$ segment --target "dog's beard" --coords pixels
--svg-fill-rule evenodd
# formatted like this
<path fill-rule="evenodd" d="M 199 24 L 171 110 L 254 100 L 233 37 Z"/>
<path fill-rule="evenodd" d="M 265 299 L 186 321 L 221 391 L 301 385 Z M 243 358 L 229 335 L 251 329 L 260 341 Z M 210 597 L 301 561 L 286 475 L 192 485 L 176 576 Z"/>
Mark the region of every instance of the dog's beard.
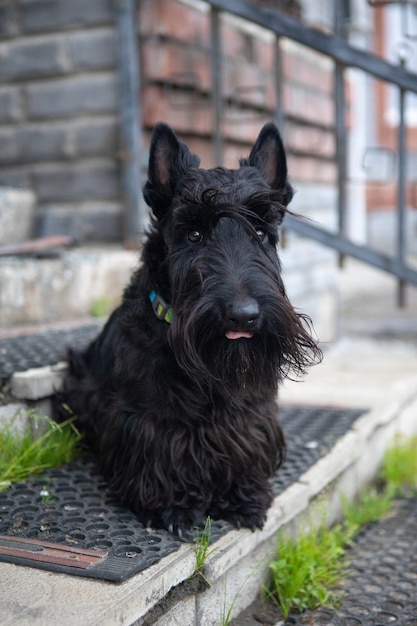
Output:
<path fill-rule="evenodd" d="M 206 310 L 198 302 L 194 308 L 188 303 L 175 312 L 173 324 L 170 329 L 170 343 L 180 367 L 203 389 L 216 389 L 233 398 L 245 389 L 252 392 L 261 389 L 275 391 L 280 380 L 293 374 L 298 375 L 304 373 L 308 365 L 320 359 L 320 351 L 308 331 L 309 319 L 296 313 L 287 298 L 283 296 L 268 308 L 264 315 L 266 322 L 250 337 L 229 339 L 224 331 L 218 330 L 218 324 L 210 310 Z"/>
<path fill-rule="evenodd" d="M 223 336 L 215 339 L 202 346 L 201 353 L 201 358 L 211 375 L 214 381 L 218 381 L 229 394 L 234 395 L 245 390 L 256 391 L 260 388 L 275 390 L 279 376 L 279 364 L 274 353 L 268 350 L 264 336 L 255 335 L 250 338 L 242 338 L 231 340 Z"/>

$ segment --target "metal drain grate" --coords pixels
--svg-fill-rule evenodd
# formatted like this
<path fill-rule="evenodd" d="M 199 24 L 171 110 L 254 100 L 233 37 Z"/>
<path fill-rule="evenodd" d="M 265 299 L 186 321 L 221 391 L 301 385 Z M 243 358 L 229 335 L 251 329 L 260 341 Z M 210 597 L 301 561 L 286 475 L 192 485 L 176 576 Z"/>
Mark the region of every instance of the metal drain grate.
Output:
<path fill-rule="evenodd" d="M 93 457 L 83 457 L 58 469 L 48 471 L 32 480 L 13 485 L 0 495 L 0 560 L 28 565 L 45 569 L 119 582 L 148 567 L 168 554 L 177 550 L 181 545 L 175 536 L 165 531 L 145 529 L 132 513 L 115 501 L 102 478 Z M 281 408 L 280 417 L 287 435 L 288 447 L 287 459 L 273 483 L 274 494 L 279 493 L 294 482 L 328 450 L 349 428 L 362 411 L 358 410 L 287 406 Z M 78 552 L 64 555 L 65 562 L 50 563 L 46 560 L 36 560 L 30 557 L 43 550 L 34 541 L 49 542 L 44 550 L 53 549 L 50 544 L 78 548 Z M 232 528 L 229 524 L 222 521 L 212 523 L 212 536 L 213 542 Z M 14 537 L 28 539 L 31 544 L 24 549 L 12 541 Z M 90 554 L 83 555 L 83 550 L 100 552 L 100 558 L 89 562 Z M 188 533 L 186 539 L 192 540 L 192 533 Z M 80 563 L 87 563 L 87 567 L 80 567 Z"/>

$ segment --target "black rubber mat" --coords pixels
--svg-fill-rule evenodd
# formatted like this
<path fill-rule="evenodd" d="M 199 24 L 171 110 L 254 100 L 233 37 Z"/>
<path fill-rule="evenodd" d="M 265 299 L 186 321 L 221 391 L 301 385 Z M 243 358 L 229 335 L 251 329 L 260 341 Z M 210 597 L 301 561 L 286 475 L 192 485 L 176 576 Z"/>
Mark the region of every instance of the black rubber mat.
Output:
<path fill-rule="evenodd" d="M 64 329 L 57 329 L 0 339 L 0 379 L 7 379 L 15 372 L 24 371 L 31 368 L 54 364 L 65 359 L 68 347 L 83 348 L 97 335 L 102 324 L 98 322 Z"/>
<path fill-rule="evenodd" d="M 417 511 L 417 497 L 397 501 L 393 511 L 387 519 L 369 526 L 356 538 L 354 547 L 347 555 L 349 562 L 348 577 L 345 581 L 342 588 L 344 595 L 338 610 L 320 609 L 313 611 L 306 611 L 298 615 L 291 615 L 285 622 L 285 626 L 295 625 L 336 626 L 382 626 L 386 624 L 394 624 L 398 626 L 417 626 L 417 596 L 416 592 L 417 574 L 417 533 L 416 529 Z"/>
<path fill-rule="evenodd" d="M 275 496 L 296 481 L 299 477 L 321 457 L 329 451 L 340 437 L 348 431 L 354 421 L 365 412 L 365 409 L 357 409 L 309 406 L 285 406 L 280 408 L 279 418 L 284 428 L 287 446 L 286 460 L 273 479 L 273 489 Z"/>
<path fill-rule="evenodd" d="M 0 494 L 0 535 L 23 538 L 103 552 L 108 554 L 86 569 L 77 568 L 77 562 L 72 566 L 68 563 L 52 563 L 45 561 L 32 561 L 29 554 L 16 555 L 16 551 L 11 555 L 1 553 L 7 551 L 7 540 L 0 539 L 0 560 L 29 565 L 49 570 L 119 582 L 140 571 L 179 548 L 181 544 L 175 536 L 162 531 L 145 529 L 130 511 L 122 507 L 113 499 L 101 477 L 94 459 L 83 457 L 58 469 L 48 471 L 32 480 L 13 485 Z"/>
<path fill-rule="evenodd" d="M 165 531 L 145 529 L 130 511 L 122 507 L 115 501 L 101 477 L 94 459 L 90 457 L 83 457 L 56 470 L 51 470 L 29 481 L 13 485 L 0 494 L 0 554 L 0 560 L 83 576 L 119 582 L 146 568 L 168 554 L 177 550 L 181 544 L 177 537 Z M 339 437 L 345 433 L 363 411 L 354 409 L 331 409 L 312 407 L 283 406 L 281 410 L 280 418 L 287 436 L 288 455 L 272 484 L 276 495 L 294 482 L 333 446 Z M 55 552 L 50 544 L 97 552 L 97 558 L 77 552 L 57 556 L 54 563 L 48 562 L 48 550 Z M 212 523 L 212 540 L 214 541 L 232 528 L 227 522 L 217 521 Z M 12 541 L 13 537 L 49 543 L 43 548 L 35 542 L 29 546 L 29 553 L 24 553 L 20 544 Z M 190 532 L 184 539 L 192 540 L 194 535 Z M 31 558 L 34 552 L 37 560 Z M 44 550 L 45 560 L 41 559 Z"/>

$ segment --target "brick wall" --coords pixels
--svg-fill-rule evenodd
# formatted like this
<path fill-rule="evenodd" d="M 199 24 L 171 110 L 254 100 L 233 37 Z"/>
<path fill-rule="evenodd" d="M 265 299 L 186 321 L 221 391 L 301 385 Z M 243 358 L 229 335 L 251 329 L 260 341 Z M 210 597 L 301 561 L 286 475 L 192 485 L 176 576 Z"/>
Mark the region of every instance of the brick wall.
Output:
<path fill-rule="evenodd" d="M 139 25 L 143 92 L 142 96 L 144 128 L 149 131 L 159 119 L 169 122 L 202 158 L 203 167 L 215 166 L 213 149 L 214 119 L 211 97 L 211 56 L 210 14 L 201 4 L 194 8 L 177 0 L 141 0 L 139 14 Z M 324 57 L 286 40 L 282 47 L 284 82 L 282 86 L 283 109 L 286 120 L 284 136 L 289 156 L 289 169 L 294 183 L 334 184 L 336 174 L 334 137 L 332 67 Z M 221 132 L 224 150 L 224 165 L 235 167 L 239 157 L 247 154 L 263 123 L 274 118 L 276 110 L 276 91 L 274 73 L 275 38 L 269 33 L 249 26 L 241 21 L 226 16 L 221 19 L 221 39 L 222 61 L 221 65 L 223 106 Z M 278 3 L 291 9 L 291 3 Z"/>
<path fill-rule="evenodd" d="M 37 195 L 36 234 L 71 233 L 81 240 L 120 239 L 122 206 L 117 157 L 118 131 L 117 117 L 118 103 L 114 17 L 111 0 L 9 0 L 0 4 L 0 185 L 32 188 Z"/>
<path fill-rule="evenodd" d="M 113 0 L 0 0 L 0 184 L 34 189 L 37 196 L 36 235 L 64 232 L 72 234 L 82 241 L 116 241 L 122 239 L 123 208 L 119 156 L 117 44 Z M 210 56 L 212 46 L 208 5 L 174 0 L 142 0 L 138 4 L 138 25 L 142 88 L 141 99 L 146 149 L 155 122 L 167 121 L 201 158 L 203 167 L 215 166 L 213 151 L 214 123 Z M 283 46 L 283 74 L 282 96 L 286 121 L 284 135 L 289 157 L 289 171 L 294 185 L 334 186 L 335 177 L 331 67 L 323 57 L 287 41 Z M 274 77 L 275 40 L 272 35 L 228 16 L 221 19 L 223 115 L 221 129 L 225 165 L 235 167 L 240 157 L 247 154 L 263 123 L 275 117 L 276 91 Z M 258 4 L 277 5 L 296 16 L 300 14 L 300 3 L 295 0 L 264 2 Z"/>

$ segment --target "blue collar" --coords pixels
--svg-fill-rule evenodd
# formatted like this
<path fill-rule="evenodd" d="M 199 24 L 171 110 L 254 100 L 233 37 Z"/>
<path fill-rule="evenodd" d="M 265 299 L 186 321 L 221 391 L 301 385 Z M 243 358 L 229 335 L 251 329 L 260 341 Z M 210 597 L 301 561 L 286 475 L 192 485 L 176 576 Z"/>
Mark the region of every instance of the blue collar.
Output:
<path fill-rule="evenodd" d="M 154 291 L 152 291 L 149 296 L 150 301 L 155 314 L 158 319 L 166 322 L 170 324 L 172 321 L 173 313 L 171 308 L 163 299 L 163 298 Z"/>

